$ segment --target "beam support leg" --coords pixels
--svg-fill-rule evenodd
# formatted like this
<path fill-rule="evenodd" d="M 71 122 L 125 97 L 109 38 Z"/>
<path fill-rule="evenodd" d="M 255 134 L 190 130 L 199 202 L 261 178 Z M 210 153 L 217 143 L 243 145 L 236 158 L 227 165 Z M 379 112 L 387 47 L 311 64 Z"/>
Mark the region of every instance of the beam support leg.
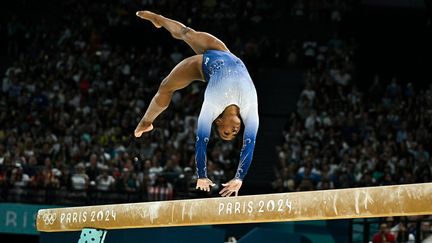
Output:
<path fill-rule="evenodd" d="M 89 228 L 85 228 L 83 229 L 82 229 L 80 237 L 78 241 L 78 243 L 104 243 L 106 234 L 108 232 L 105 230 Z"/>

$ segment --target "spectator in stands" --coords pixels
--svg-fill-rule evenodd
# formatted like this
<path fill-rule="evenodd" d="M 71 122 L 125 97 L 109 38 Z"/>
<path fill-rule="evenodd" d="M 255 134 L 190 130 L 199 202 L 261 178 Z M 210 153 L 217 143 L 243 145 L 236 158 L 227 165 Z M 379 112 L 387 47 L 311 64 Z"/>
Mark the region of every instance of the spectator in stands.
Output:
<path fill-rule="evenodd" d="M 96 189 L 100 191 L 112 191 L 115 189 L 115 185 L 116 181 L 113 176 L 109 175 L 108 173 L 108 169 L 102 169 L 102 173 L 96 178 Z"/>
<path fill-rule="evenodd" d="M 168 182 L 175 184 L 181 173 L 183 172 L 181 168 L 178 164 L 178 160 L 176 159 L 176 155 L 172 155 L 170 159 L 167 160 L 162 172 L 165 176 Z"/>
<path fill-rule="evenodd" d="M 12 189 L 14 193 L 14 197 L 13 200 L 18 201 L 20 201 L 22 197 L 26 194 L 26 190 L 25 189 L 30 180 L 30 177 L 26 174 L 24 173 L 20 164 L 16 164 L 14 169 L 12 171 L 10 177 L 10 181 Z"/>
<path fill-rule="evenodd" d="M 208 165 L 208 176 L 212 182 L 213 181 L 216 185 L 212 188 L 213 191 L 217 191 L 220 189 L 219 185 L 223 183 L 227 178 L 226 178 L 224 170 L 221 168 L 220 163 L 212 162 L 214 161 L 209 160 Z"/>
<path fill-rule="evenodd" d="M 166 181 L 165 177 L 159 175 L 156 180 L 155 184 L 150 186 L 149 187 L 147 191 L 148 191 L 148 200 L 150 201 L 171 200 L 173 197 L 173 189 L 172 184 Z"/>
<path fill-rule="evenodd" d="M 90 181 L 96 181 L 96 179 L 99 175 L 102 168 L 102 166 L 98 161 L 98 159 L 96 154 L 91 154 L 89 161 L 85 166 L 86 166 L 86 173 L 88 176 Z"/>
<path fill-rule="evenodd" d="M 135 192 L 139 190 L 139 186 L 140 186 L 137 176 L 137 175 L 134 171 L 127 168 L 124 168 L 120 179 L 121 187 L 125 192 Z"/>
<path fill-rule="evenodd" d="M 374 243 L 387 243 L 385 242 L 391 243 L 395 242 L 395 236 L 391 233 L 390 232 L 387 224 L 386 223 L 382 223 L 380 226 L 380 230 L 373 236 L 372 241 Z"/>
<path fill-rule="evenodd" d="M 389 232 L 393 235 L 394 235 L 396 243 L 397 242 L 412 242 L 414 235 L 409 232 L 405 222 L 402 221 L 406 221 L 406 218 L 402 218 L 388 217 L 387 219 L 386 217 L 386 222 L 390 230 Z"/>
<path fill-rule="evenodd" d="M 18 188 L 22 188 L 26 187 L 30 180 L 30 178 L 27 174 L 23 173 L 22 165 L 18 164 L 15 169 L 12 170 L 12 172 L 11 179 L 10 179 L 13 186 Z"/>
<path fill-rule="evenodd" d="M 85 167 L 83 163 L 78 163 L 75 167 L 75 173 L 72 174 L 71 179 L 71 183 L 72 187 L 74 190 L 83 191 L 87 190 L 89 186 L 90 181 L 88 176 L 85 172 Z"/>
<path fill-rule="evenodd" d="M 422 243 L 432 243 L 432 226 L 430 221 L 423 221 L 421 225 L 421 235 Z"/>
<path fill-rule="evenodd" d="M 382 95 L 384 92 L 384 88 L 381 83 L 380 78 L 378 75 L 375 75 L 374 78 L 373 83 L 369 88 L 368 93 L 373 100 L 374 101 L 376 102 L 380 100 Z"/>
<path fill-rule="evenodd" d="M 387 87 L 386 91 L 390 98 L 398 98 L 402 93 L 402 92 L 401 88 L 397 82 L 396 78 L 393 78 L 391 82 Z"/>
<path fill-rule="evenodd" d="M 149 172 L 151 167 L 151 161 L 149 160 L 145 160 L 137 173 L 137 177 L 140 184 L 141 186 L 142 184 L 142 188 L 147 188 L 147 187 L 150 182 Z"/>
<path fill-rule="evenodd" d="M 151 161 L 151 167 L 149 168 L 148 175 L 150 182 L 150 184 L 154 184 L 155 183 L 158 176 L 162 174 L 163 170 L 163 167 L 159 165 L 159 161 L 156 159 L 155 159 Z"/>

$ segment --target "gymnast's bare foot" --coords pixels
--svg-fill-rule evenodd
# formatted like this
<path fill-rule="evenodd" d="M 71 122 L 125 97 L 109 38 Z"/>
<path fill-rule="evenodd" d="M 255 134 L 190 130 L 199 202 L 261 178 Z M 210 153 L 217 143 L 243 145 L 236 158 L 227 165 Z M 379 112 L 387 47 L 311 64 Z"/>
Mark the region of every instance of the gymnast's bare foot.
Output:
<path fill-rule="evenodd" d="M 134 132 L 135 137 L 141 137 L 142 134 L 149 131 L 153 130 L 153 126 L 152 123 L 146 122 L 141 121 L 136 128 Z"/>
<path fill-rule="evenodd" d="M 136 14 L 139 17 L 143 19 L 151 21 L 153 25 L 157 28 L 161 28 L 162 27 L 157 20 L 158 15 L 150 11 L 137 11 Z"/>

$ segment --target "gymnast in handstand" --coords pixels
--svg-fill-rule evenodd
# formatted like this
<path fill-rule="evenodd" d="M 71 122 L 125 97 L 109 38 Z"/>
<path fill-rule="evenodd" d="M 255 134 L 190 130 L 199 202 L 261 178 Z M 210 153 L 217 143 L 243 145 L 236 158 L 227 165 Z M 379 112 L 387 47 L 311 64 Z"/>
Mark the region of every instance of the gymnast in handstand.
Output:
<path fill-rule="evenodd" d="M 138 17 L 150 21 L 157 28 L 165 27 L 175 39 L 183 40 L 193 49 L 196 54 L 181 61 L 161 83 L 158 90 L 134 132 L 136 137 L 140 137 L 143 133 L 151 131 L 153 127 L 152 123 L 168 106 L 175 91 L 186 87 L 194 81 L 198 80 L 207 83 L 202 106 L 198 119 L 195 156 L 198 178 L 196 188 L 205 191 L 210 191 L 210 187 L 215 185 L 207 176 L 206 159 L 207 161 L 206 150 L 210 135 L 213 122 L 216 124 L 219 137 L 225 140 L 232 140 L 238 135 L 243 121 L 244 126 L 243 145 L 240 155 L 240 160 L 235 177 L 226 183 L 222 184 L 223 189 L 218 193 L 222 196 L 230 197 L 233 193 L 236 197 L 251 163 L 254 149 L 259 122 L 257 95 L 253 82 L 243 62 L 233 54 L 229 50 L 223 42 L 209 33 L 195 31 L 179 22 L 154 13 L 149 11 L 140 11 L 136 13 Z"/>

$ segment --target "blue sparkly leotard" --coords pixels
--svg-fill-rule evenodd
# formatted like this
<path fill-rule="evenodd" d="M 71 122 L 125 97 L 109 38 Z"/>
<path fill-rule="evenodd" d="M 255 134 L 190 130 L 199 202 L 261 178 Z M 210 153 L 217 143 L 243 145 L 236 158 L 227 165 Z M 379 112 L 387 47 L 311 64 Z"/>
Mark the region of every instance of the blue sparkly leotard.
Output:
<path fill-rule="evenodd" d="M 239 107 L 241 117 L 245 126 L 243 140 L 243 146 L 240 155 L 240 159 L 235 179 L 244 179 L 251 163 L 254 149 L 256 136 L 259 124 L 257 95 L 255 87 L 247 70 L 242 61 L 230 52 L 212 50 L 208 50 L 203 55 L 203 60 L 202 69 L 206 80 L 208 84 L 204 95 L 204 100 L 198 120 L 196 143 L 196 159 L 197 173 L 199 178 L 207 178 L 206 157 L 206 150 L 210 135 L 213 121 L 230 105 L 235 105 Z"/>

